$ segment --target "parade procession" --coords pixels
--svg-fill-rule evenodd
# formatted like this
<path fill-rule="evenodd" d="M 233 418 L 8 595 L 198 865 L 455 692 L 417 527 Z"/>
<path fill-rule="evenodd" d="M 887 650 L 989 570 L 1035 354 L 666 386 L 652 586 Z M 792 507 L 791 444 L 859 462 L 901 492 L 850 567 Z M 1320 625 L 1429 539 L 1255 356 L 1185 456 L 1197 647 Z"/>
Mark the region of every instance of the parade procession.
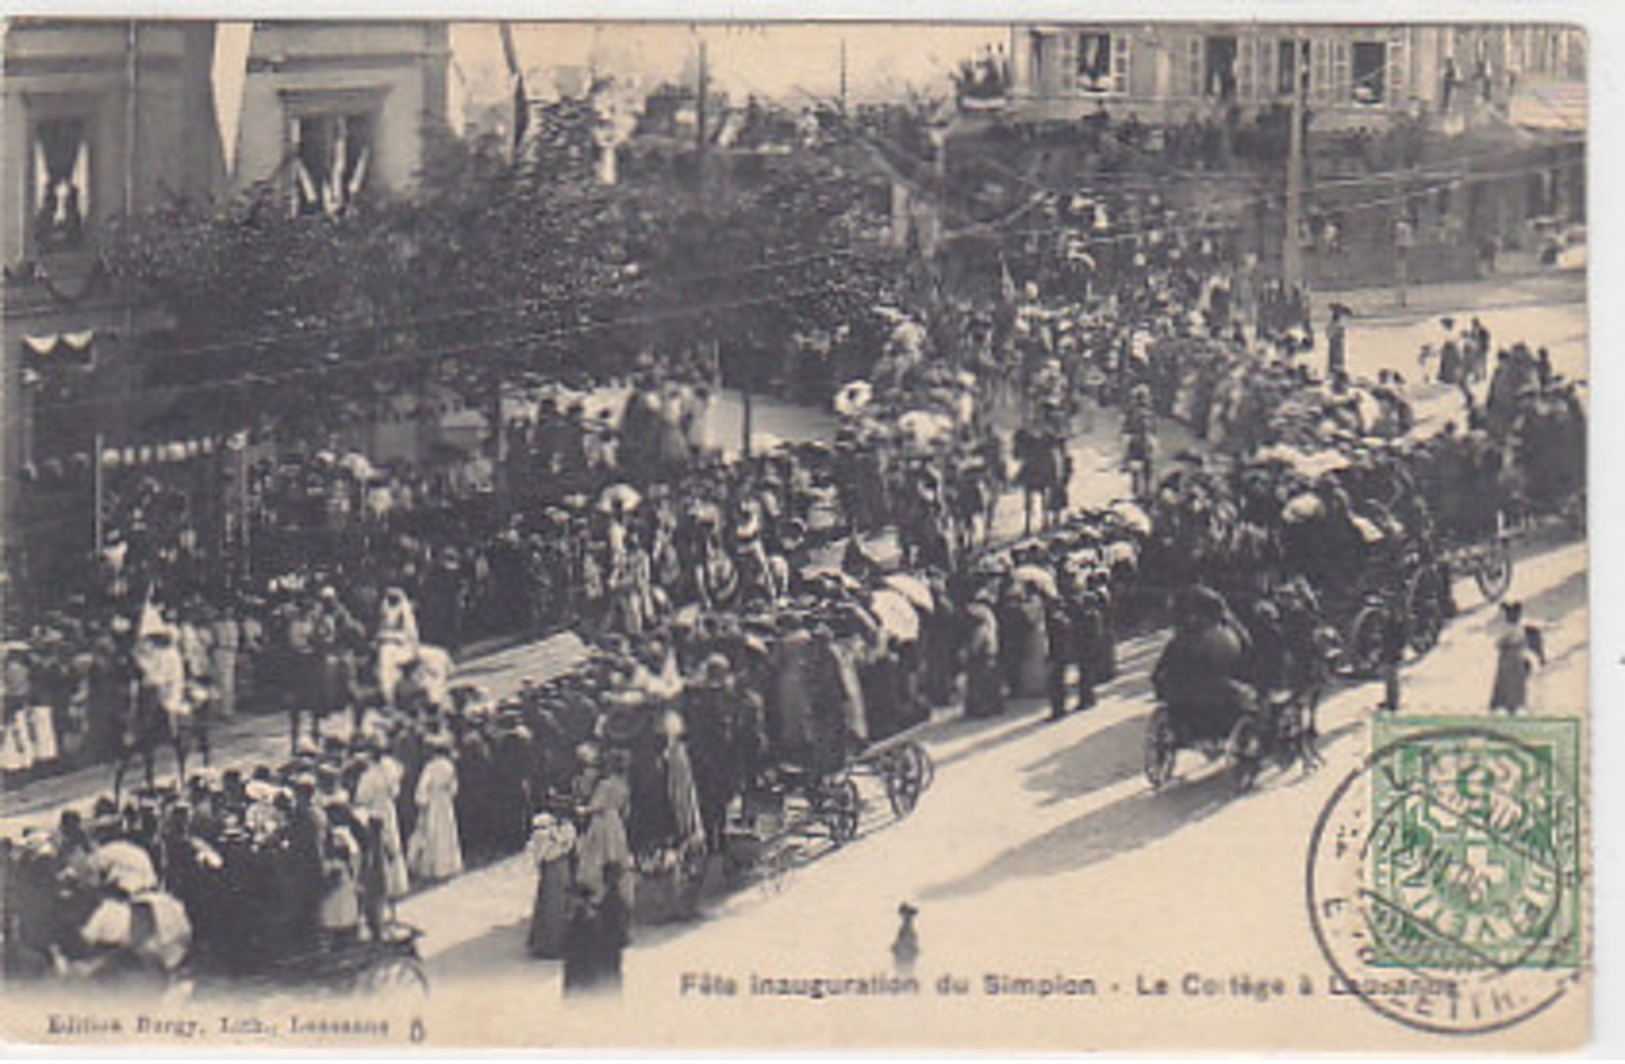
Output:
<path fill-rule="evenodd" d="M 1464 30 L 1405 28 L 1383 47 L 1457 56 L 1439 85 L 1355 38 L 1349 100 L 1309 77 L 1325 26 L 1265 39 L 1214 28 L 1167 85 L 1124 29 L 947 28 L 963 64 L 908 74 L 939 93 L 888 96 L 856 29 L 822 83 L 779 87 L 742 57 L 797 29 L 472 24 L 57 22 L 9 23 L 4 81 L 30 147 L 6 172 L 6 353 L 2 941 L 7 986 L 134 988 L 173 1003 L 273 994 L 416 1001 L 488 970 L 548 985 L 553 997 L 633 996 L 638 977 L 705 943 L 835 933 L 849 909 L 901 979 L 954 905 L 1015 913 L 1048 876 L 1091 877 L 1067 923 L 1114 891 L 1214 877 L 1268 810 L 1309 818 L 1364 729 L 1449 704 L 1515 722 L 1570 711 L 1555 692 L 1584 666 L 1587 439 L 1583 130 L 1530 119 L 1521 94 L 1584 59 L 1526 56 L 1522 83 Z M 66 52 L 85 55 L 106 114 L 43 101 Z M 1173 849 L 1181 856 L 1123 889 L 1103 877 Z M 670 70 L 621 41 L 638 31 L 671 45 Z"/>

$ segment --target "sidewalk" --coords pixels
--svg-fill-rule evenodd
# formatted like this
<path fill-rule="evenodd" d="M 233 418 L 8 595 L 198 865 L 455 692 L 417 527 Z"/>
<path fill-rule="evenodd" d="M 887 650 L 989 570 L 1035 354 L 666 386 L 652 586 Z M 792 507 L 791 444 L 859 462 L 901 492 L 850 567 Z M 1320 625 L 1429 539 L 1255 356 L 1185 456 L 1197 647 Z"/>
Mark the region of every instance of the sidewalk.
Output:
<path fill-rule="evenodd" d="M 1587 273 L 1583 270 L 1559 270 L 1547 266 L 1527 271 L 1511 271 L 1480 280 L 1410 285 L 1405 306 L 1398 305 L 1396 287 L 1390 286 L 1349 289 L 1317 289 L 1313 292 L 1317 325 L 1321 325 L 1332 302 L 1348 305 L 1356 320 L 1368 322 L 1404 322 L 1451 314 L 1527 306 L 1584 303 L 1587 299 Z"/>
<path fill-rule="evenodd" d="M 573 632 L 564 632 L 533 642 L 479 653 L 457 664 L 453 682 L 469 682 L 487 688 L 495 699 L 514 693 L 524 679 L 546 681 L 577 665 L 587 647 Z M 83 802 L 110 790 L 113 765 L 98 764 L 27 783 L 0 796 L 0 830 L 53 820 L 61 808 Z M 217 726 L 212 733 L 212 765 L 217 768 L 264 762 L 278 763 L 288 756 L 288 718 L 279 712 L 238 716 Z M 173 750 L 162 746 L 157 755 L 157 776 L 174 775 Z M 131 764 L 126 780 L 133 786 L 141 781 L 142 766 L 138 759 Z M 348 718 L 329 717 L 327 732 L 338 733 L 349 726 Z M 189 759 L 189 766 L 199 762 L 195 753 Z"/>

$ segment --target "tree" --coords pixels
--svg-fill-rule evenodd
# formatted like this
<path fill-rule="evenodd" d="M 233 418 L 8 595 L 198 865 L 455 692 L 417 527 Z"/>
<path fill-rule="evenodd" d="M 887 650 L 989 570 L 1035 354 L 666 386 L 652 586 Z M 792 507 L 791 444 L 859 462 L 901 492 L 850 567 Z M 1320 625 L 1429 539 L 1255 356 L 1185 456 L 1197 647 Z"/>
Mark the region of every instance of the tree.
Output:
<path fill-rule="evenodd" d="M 470 397 L 491 395 L 499 382 L 529 372 L 585 376 L 618 369 L 637 351 L 709 340 L 765 351 L 790 343 L 796 331 L 860 320 L 883 296 L 899 263 L 880 238 L 888 190 L 858 146 L 839 143 L 781 154 L 743 153 L 718 160 L 716 186 L 701 200 L 675 193 L 671 173 L 655 168 L 614 186 L 600 185 L 592 172 L 593 130 L 600 119 L 589 101 L 564 101 L 539 109 L 534 149 L 516 163 L 499 141 L 430 136 L 423 173 L 409 195 L 375 192 L 338 216 L 291 216 L 276 189 L 260 186 L 224 206 L 181 196 L 115 226 L 103 250 L 115 271 L 144 285 L 175 321 L 162 350 L 151 351 L 150 384 L 184 388 L 183 398 L 225 389 L 284 420 L 320 425 L 338 409 L 439 375 Z"/>

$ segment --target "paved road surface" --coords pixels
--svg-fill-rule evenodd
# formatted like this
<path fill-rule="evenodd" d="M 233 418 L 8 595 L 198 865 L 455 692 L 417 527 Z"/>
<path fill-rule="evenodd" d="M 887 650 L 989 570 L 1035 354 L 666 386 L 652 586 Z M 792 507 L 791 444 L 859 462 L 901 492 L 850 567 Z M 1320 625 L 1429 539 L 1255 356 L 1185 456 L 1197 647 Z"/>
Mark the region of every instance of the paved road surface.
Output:
<path fill-rule="evenodd" d="M 792 870 L 775 889 L 748 888 L 721 901 L 695 924 L 638 929 L 627 956 L 624 1000 L 652 1007 L 680 1002 L 683 973 L 861 976 L 890 970 L 889 947 L 900 901 L 918 905 L 922 979 L 953 973 L 979 982 L 985 973 L 1089 976 L 1141 1017 L 1155 1045 L 1199 1045 L 1233 1015 L 1221 1000 L 1180 1014 L 1190 1025 L 1167 1031 L 1133 989 L 1138 977 L 1264 975 L 1325 977 L 1302 907 L 1305 844 L 1319 809 L 1366 748 L 1367 728 L 1381 689 L 1373 683 L 1339 689 L 1323 706 L 1320 719 L 1328 765 L 1315 775 L 1269 769 L 1254 793 L 1237 798 L 1225 772 L 1194 753 L 1181 754 L 1179 780 L 1152 794 L 1142 775 L 1143 735 L 1151 704 L 1147 676 L 1162 639 L 1148 636 L 1123 647 L 1123 675 L 1104 690 L 1098 709 L 1051 725 L 1031 702 L 994 721 L 943 720 L 928 727 L 924 739 L 937 764 L 936 780 L 911 818 L 893 823 L 874 791 L 859 840 Z M 523 1007 L 559 1023 L 560 1038 L 577 1029 L 574 1011 L 552 1013 L 560 966 L 527 958 L 523 943 L 534 879 L 526 860 L 514 859 L 407 902 L 403 916 L 422 928 L 431 981 L 448 993 L 493 977 L 524 990 Z M 1533 679 L 1532 702 L 1536 714 L 1583 715 L 1587 653 L 1584 546 L 1570 543 L 1522 559 L 1512 593 L 1546 629 L 1551 663 Z M 1463 613 L 1447 630 L 1437 651 L 1405 670 L 1405 714 L 1451 715 L 1480 712 L 1492 687 L 1494 610 L 1462 584 Z M 690 1000 L 686 1006 L 716 1020 L 718 1032 L 763 1034 L 770 1021 L 781 1040 L 833 1018 L 810 1004 Z M 985 1041 L 973 1015 L 943 1010 L 924 1014 L 909 1036 L 970 1047 Z M 1080 1046 L 1090 1044 L 1083 1006 L 1047 1002 L 1046 1022 L 1075 1026 Z M 1267 1008 L 1246 1002 L 1248 1021 L 1263 1024 L 1253 1038 L 1291 1038 Z M 861 1041 L 877 1014 L 840 1003 L 841 1028 Z M 617 1040 L 654 1038 L 630 1026 Z"/>

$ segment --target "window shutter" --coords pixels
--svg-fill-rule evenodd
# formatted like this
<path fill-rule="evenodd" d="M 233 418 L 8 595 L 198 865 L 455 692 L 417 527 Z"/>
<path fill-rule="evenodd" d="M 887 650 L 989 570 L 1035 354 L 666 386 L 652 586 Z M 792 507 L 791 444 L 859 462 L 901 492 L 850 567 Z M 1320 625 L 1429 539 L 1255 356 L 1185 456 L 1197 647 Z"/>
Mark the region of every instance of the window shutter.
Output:
<path fill-rule="evenodd" d="M 1408 58 L 1405 35 L 1397 32 L 1389 39 L 1387 51 L 1387 60 L 1389 79 L 1385 95 L 1388 106 L 1393 109 L 1402 109 L 1406 106 L 1407 96 L 1407 70 Z"/>
<path fill-rule="evenodd" d="M 1111 35 L 1112 67 L 1112 83 L 1114 92 L 1121 95 L 1128 95 L 1130 86 L 1130 56 L 1129 39 L 1127 33 L 1115 32 Z"/>
<path fill-rule="evenodd" d="M 1192 36 L 1187 43 L 1187 93 L 1193 96 L 1201 96 L 1205 91 L 1202 53 L 1203 39 L 1198 36 Z"/>
<path fill-rule="evenodd" d="M 1349 57 L 1349 46 L 1346 40 L 1338 39 L 1332 43 L 1332 67 L 1329 91 L 1330 98 L 1337 102 L 1352 100 L 1352 80 Z"/>
<path fill-rule="evenodd" d="M 1332 75 L 1329 42 L 1323 39 L 1314 39 L 1311 44 L 1311 61 L 1310 86 L 1312 98 L 1317 101 L 1324 101 L 1330 98 Z"/>
<path fill-rule="evenodd" d="M 1256 82 L 1255 77 L 1257 69 L 1256 55 L 1257 39 L 1249 36 L 1240 38 L 1238 45 L 1237 96 L 1238 100 L 1251 100 L 1256 98 Z"/>
<path fill-rule="evenodd" d="M 1076 34 L 1064 33 L 1057 37 L 1058 45 L 1056 87 L 1062 94 L 1069 94 L 1075 91 L 1078 85 L 1077 62 L 1078 50 L 1077 45 L 1078 39 Z"/>
<path fill-rule="evenodd" d="M 1276 96 L 1278 87 L 1274 61 L 1278 45 L 1276 39 L 1266 38 L 1258 38 L 1254 41 L 1257 52 L 1256 85 L 1256 98 L 1262 101 L 1266 101 Z"/>

